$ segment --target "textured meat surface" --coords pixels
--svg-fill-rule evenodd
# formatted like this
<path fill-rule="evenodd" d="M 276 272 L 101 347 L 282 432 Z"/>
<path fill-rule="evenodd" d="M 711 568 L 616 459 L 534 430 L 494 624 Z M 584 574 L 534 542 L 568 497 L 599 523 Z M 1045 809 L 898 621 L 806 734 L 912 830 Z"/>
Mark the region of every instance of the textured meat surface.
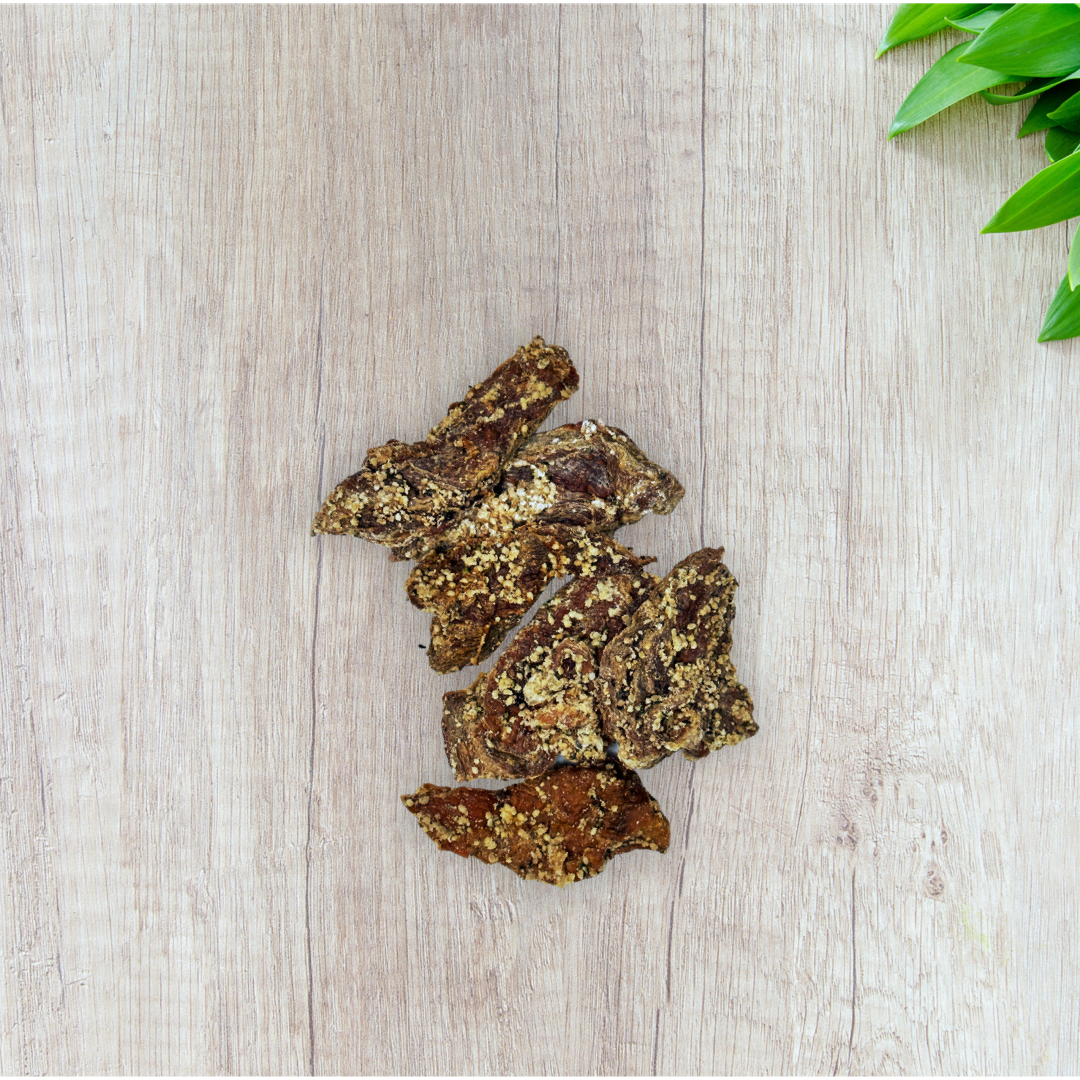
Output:
<path fill-rule="evenodd" d="M 438 546 L 447 547 L 473 538 L 498 541 L 523 524 L 577 525 L 593 531 L 609 533 L 640 518 L 646 513 L 669 514 L 683 497 L 684 489 L 675 477 L 648 459 L 623 431 L 588 419 L 533 436 L 509 464 L 498 486 L 438 538 Z"/>
<path fill-rule="evenodd" d="M 534 436 L 510 464 L 497 488 L 434 540 L 434 549 L 423 556 L 405 585 L 412 604 L 433 614 L 429 663 L 441 674 L 480 662 L 492 653 L 552 578 L 580 571 L 564 567 L 544 547 L 552 528 L 578 528 L 605 535 L 649 512 L 668 514 L 683 496 L 683 488 L 673 476 L 647 459 L 625 433 L 589 420 Z"/>
<path fill-rule="evenodd" d="M 552 580 L 568 575 L 589 576 L 596 575 L 601 562 L 610 569 L 617 565 L 610 560 L 616 555 L 632 557 L 632 553 L 602 534 L 592 534 L 579 527 L 522 525 L 501 539 L 469 538 L 447 551 L 431 553 L 414 568 L 406 583 L 406 592 L 414 605 L 433 614 L 428 661 L 437 672 L 448 673 L 482 661 L 493 652 Z"/>
<path fill-rule="evenodd" d="M 507 866 L 521 877 L 561 886 L 598 874 L 613 856 L 637 849 L 666 851 L 670 837 L 670 825 L 635 773 L 610 761 L 593 766 L 558 766 L 548 773 L 498 791 L 423 785 L 415 794 L 401 797 L 405 806 L 415 815 L 421 828 L 441 849 Z"/>
<path fill-rule="evenodd" d="M 627 626 L 633 613 L 649 593 L 656 579 L 641 569 L 647 562 L 608 540 L 609 550 L 599 550 L 592 574 L 579 576 L 559 590 L 516 636 L 490 673 L 481 675 L 469 688 L 444 695 L 443 733 L 447 756 L 458 780 L 485 778 L 505 779 L 534 776 L 551 767 L 559 755 L 573 762 L 602 761 L 606 744 L 595 690 L 600 657 L 607 643 Z"/>
<path fill-rule="evenodd" d="M 537 337 L 468 392 L 463 401 L 451 404 L 448 415 L 420 443 L 406 444 L 395 440 L 369 451 L 361 470 L 338 485 L 327 498 L 314 521 L 313 532 L 353 535 L 392 547 L 392 559 L 413 557 L 427 550 L 436 537 L 500 482 L 505 464 L 540 425 L 557 402 L 571 395 L 578 386 L 578 375 L 565 351 Z"/>
<path fill-rule="evenodd" d="M 730 655 L 736 581 L 722 561 L 723 549 L 704 548 L 680 562 L 637 609 L 629 625 L 613 639 L 604 652 L 599 667 L 598 691 L 605 739 L 619 743 L 619 758 L 630 767 L 645 769 L 680 748 L 689 757 L 703 757 L 711 750 L 741 741 L 757 732 L 749 692 L 737 679 Z"/>

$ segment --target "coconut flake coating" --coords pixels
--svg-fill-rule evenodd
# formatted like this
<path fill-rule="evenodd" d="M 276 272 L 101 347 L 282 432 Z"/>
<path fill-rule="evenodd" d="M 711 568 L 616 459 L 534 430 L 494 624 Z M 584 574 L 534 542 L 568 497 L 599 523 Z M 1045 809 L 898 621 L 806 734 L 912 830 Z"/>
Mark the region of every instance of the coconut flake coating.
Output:
<path fill-rule="evenodd" d="M 677 564 L 636 610 L 628 626 L 605 648 L 599 667 L 598 690 L 605 739 L 618 743 L 620 760 L 632 768 L 647 768 L 678 749 L 691 758 L 703 757 L 712 750 L 741 741 L 757 732 L 750 693 L 738 680 L 730 658 L 732 621 L 735 613 L 733 598 L 737 583 L 722 561 L 723 549 L 702 549 Z"/>
<path fill-rule="evenodd" d="M 424 831 L 441 849 L 507 866 L 522 878 L 561 886 L 597 875 L 613 856 L 637 849 L 665 852 L 670 840 L 670 825 L 635 773 L 613 761 L 591 766 L 566 765 L 499 791 L 424 785 L 402 800 Z"/>
<path fill-rule="evenodd" d="M 361 470 L 340 483 L 326 499 L 313 524 L 313 533 L 348 534 L 390 546 L 392 559 L 411 558 L 429 549 L 433 538 L 443 532 L 498 483 L 506 465 L 559 401 L 576 391 L 579 377 L 564 349 L 548 345 L 539 336 L 496 369 L 489 377 L 469 390 L 463 401 L 452 404 L 447 415 L 422 442 L 407 444 L 394 440 L 369 451 Z"/>

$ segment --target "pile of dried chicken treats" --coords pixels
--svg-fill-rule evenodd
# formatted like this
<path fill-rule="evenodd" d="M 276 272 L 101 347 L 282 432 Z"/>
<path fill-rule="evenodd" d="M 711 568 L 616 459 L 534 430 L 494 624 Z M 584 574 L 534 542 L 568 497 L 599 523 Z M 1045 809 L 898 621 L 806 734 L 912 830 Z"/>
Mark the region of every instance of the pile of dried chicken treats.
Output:
<path fill-rule="evenodd" d="M 498 791 L 425 784 L 402 801 L 439 848 L 505 865 L 524 878 L 560 885 L 596 875 L 613 855 L 640 848 L 666 850 L 670 825 L 633 770 L 647 768 L 679 749 L 692 759 L 755 734 L 751 699 L 730 661 L 735 580 L 722 561 L 723 549 L 705 548 L 685 558 L 662 579 L 644 569 L 652 562 L 611 539 L 616 530 L 648 513 L 668 514 L 685 494 L 678 480 L 644 456 L 624 432 L 591 419 L 536 434 L 552 407 L 575 392 L 580 378 L 565 351 L 537 337 L 474 387 L 420 443 L 390 442 L 369 452 L 361 469 L 333 489 L 315 519 L 312 532 L 352 535 L 388 546 L 393 560 L 415 559 L 406 587 L 411 603 L 433 615 L 429 663 L 439 674 L 457 671 L 488 658 L 555 578 L 571 579 L 540 607 L 495 663 L 466 689 L 446 693 L 442 725 L 446 754 L 458 782 L 490 778 L 522 781 Z"/>

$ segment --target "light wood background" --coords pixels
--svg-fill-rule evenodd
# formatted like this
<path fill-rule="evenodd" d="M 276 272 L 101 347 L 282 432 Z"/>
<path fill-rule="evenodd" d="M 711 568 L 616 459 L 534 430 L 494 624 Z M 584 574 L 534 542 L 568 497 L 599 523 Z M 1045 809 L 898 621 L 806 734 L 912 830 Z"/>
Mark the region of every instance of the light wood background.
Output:
<path fill-rule="evenodd" d="M 888 144 L 884 132 L 905 93 L 948 42 L 919 43 L 873 61 L 891 9 L 880 7 L 37 7 L 0 9 L 0 281 L 3 419 L 0 590 L 0 1069 L 6 1073 L 1059 1073 L 1080 1070 L 1079 786 L 1080 345 L 1036 345 L 1043 313 L 1064 270 L 1069 230 L 979 237 L 981 224 L 1044 161 L 1040 138 L 1014 141 L 1022 112 L 971 102 Z M 397 800 L 423 782 L 452 783 L 439 733 L 440 695 L 473 675 L 435 676 L 425 662 L 426 621 L 401 591 L 408 567 L 360 540 L 307 535 L 322 496 L 386 438 L 419 439 L 465 389 L 537 332 L 569 348 L 583 384 L 550 422 L 594 417 L 622 427 L 688 488 L 676 513 L 625 529 L 619 539 L 658 557 L 661 571 L 702 544 L 723 545 L 740 584 L 734 658 L 757 703 L 758 737 L 695 764 L 671 758 L 643 777 L 674 825 L 669 853 L 621 856 L 597 879 L 560 891 L 435 850 Z"/>

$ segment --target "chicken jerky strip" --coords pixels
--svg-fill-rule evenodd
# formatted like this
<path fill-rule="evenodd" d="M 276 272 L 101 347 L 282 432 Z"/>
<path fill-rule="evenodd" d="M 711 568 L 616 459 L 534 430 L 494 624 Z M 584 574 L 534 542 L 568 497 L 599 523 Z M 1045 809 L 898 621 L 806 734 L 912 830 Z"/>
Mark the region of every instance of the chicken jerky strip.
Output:
<path fill-rule="evenodd" d="M 551 579 L 576 570 L 562 568 L 545 548 L 543 525 L 576 526 L 607 534 L 649 512 L 669 514 L 684 493 L 676 478 L 648 460 L 624 433 L 589 420 L 535 436 L 511 464 L 498 488 L 438 538 L 437 549 L 425 555 L 408 579 L 405 589 L 414 605 L 433 614 L 430 665 L 442 674 L 479 662 L 490 655 Z"/>
<path fill-rule="evenodd" d="M 735 613 L 733 598 L 737 583 L 722 561 L 723 549 L 704 548 L 679 563 L 636 610 L 629 625 L 605 648 L 599 667 L 598 690 L 605 739 L 618 743 L 620 760 L 632 768 L 647 768 L 678 749 L 691 758 L 703 757 L 711 750 L 742 741 L 759 730 L 752 716 L 752 700 L 746 688 L 738 681 L 729 655 L 732 642 L 730 628 Z"/>
<path fill-rule="evenodd" d="M 362 469 L 339 484 L 327 498 L 314 521 L 313 533 L 349 534 L 392 547 L 391 559 L 410 558 L 431 546 L 429 542 L 497 484 L 505 466 L 561 399 L 569 397 L 578 387 L 578 375 L 564 349 L 547 345 L 539 336 L 496 369 L 488 378 L 470 389 L 463 401 L 452 404 L 446 417 L 428 434 L 426 441 L 408 444 L 393 440 L 368 452 Z"/>
<path fill-rule="evenodd" d="M 670 825 L 635 773 L 611 761 L 595 766 L 560 766 L 543 775 L 498 791 L 423 785 L 415 794 L 401 798 L 426 834 L 443 850 L 493 863 L 500 862 L 523 878 L 562 886 L 598 874 L 612 856 L 637 849 L 665 852 L 670 840 Z"/>
<path fill-rule="evenodd" d="M 623 431 L 588 419 L 533 436 L 508 465 L 499 486 L 437 538 L 438 547 L 444 549 L 471 538 L 499 540 L 524 523 L 576 525 L 608 534 L 623 526 L 637 521 L 646 513 L 669 514 L 683 497 L 684 489 L 675 477 L 648 459 Z"/>
<path fill-rule="evenodd" d="M 606 743 L 594 688 L 601 653 L 608 641 L 620 633 L 658 580 L 640 569 L 650 560 L 640 559 L 609 541 L 619 551 L 599 558 L 593 575 L 578 577 L 557 592 L 514 639 L 490 673 L 481 675 L 468 689 L 444 695 L 443 733 L 447 756 L 458 780 L 484 778 L 507 779 L 537 775 L 552 766 L 559 755 L 573 762 L 603 761 Z"/>
<path fill-rule="evenodd" d="M 463 542 L 446 552 L 430 554 L 414 569 L 406 583 L 406 591 L 415 606 L 434 613 L 428 661 L 437 672 L 446 673 L 480 662 L 492 653 L 551 581 L 562 576 L 596 576 L 599 558 L 610 570 L 614 554 L 632 557 L 632 553 L 603 534 L 590 533 L 580 527 L 522 525 L 503 539 Z"/>

